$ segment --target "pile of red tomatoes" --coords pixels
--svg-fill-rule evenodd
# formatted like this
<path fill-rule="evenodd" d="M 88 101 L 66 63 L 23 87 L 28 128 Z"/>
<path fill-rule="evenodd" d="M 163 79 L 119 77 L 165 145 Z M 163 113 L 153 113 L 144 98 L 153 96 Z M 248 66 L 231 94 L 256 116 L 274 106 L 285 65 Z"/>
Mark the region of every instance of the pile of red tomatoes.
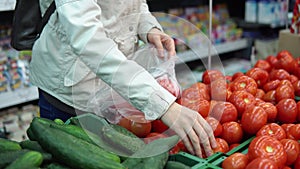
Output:
<path fill-rule="evenodd" d="M 219 147 L 213 151 L 225 153 L 237 146 L 250 137 L 255 136 L 248 148 L 248 153 L 244 154 L 237 152 L 226 158 L 222 163 L 222 167 L 226 169 L 254 169 L 266 168 L 275 169 L 287 169 L 289 168 L 300 169 L 300 127 L 300 103 L 295 98 L 300 95 L 300 58 L 295 58 L 287 51 L 281 51 L 275 56 L 269 56 L 263 60 L 258 60 L 254 66 L 246 72 L 237 72 L 231 76 L 225 75 L 220 70 L 207 70 L 203 73 L 201 82 L 198 82 L 183 90 L 180 98 L 176 101 L 180 104 L 196 111 L 206 119 L 213 129 Z M 141 123 L 134 123 L 127 119 L 120 120 L 120 124 L 140 137 L 147 143 L 155 139 L 168 136 L 175 133 L 169 132 L 168 127 L 159 120 L 151 121 L 147 121 L 141 117 Z M 182 151 L 187 151 L 181 141 L 169 152 L 172 154 Z"/>
<path fill-rule="evenodd" d="M 212 127 L 219 146 L 215 151 L 225 153 L 237 146 L 247 138 L 252 136 L 256 136 L 249 145 L 247 154 L 237 153 L 233 154 L 224 160 L 222 167 L 231 169 L 240 168 L 254 168 L 259 169 L 269 165 L 275 168 L 300 168 L 300 157 L 299 153 L 300 145 L 298 141 L 300 138 L 300 103 L 295 98 L 300 95 L 300 58 L 295 58 L 287 51 L 281 51 L 275 56 L 269 56 L 263 60 L 258 60 L 254 66 L 246 72 L 237 72 L 231 76 L 227 76 L 218 70 L 206 70 L 203 74 L 202 81 L 194 84 L 182 92 L 182 96 L 178 101 L 180 104 L 199 112 L 208 122 Z"/>

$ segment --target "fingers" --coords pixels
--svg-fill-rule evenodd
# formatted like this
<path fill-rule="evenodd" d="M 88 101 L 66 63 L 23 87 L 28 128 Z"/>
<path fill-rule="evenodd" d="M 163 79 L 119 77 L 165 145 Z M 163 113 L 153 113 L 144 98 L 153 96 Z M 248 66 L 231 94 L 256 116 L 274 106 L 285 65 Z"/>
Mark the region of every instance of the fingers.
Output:
<path fill-rule="evenodd" d="M 205 119 L 197 112 L 182 106 L 176 103 L 173 103 L 167 112 L 163 115 L 161 119 L 180 136 L 184 144 L 189 152 L 198 156 L 202 158 L 204 152 L 208 156 L 213 155 L 213 148 L 216 148 L 217 146 L 213 133 L 212 129 Z M 202 148 L 204 151 L 202 153 Z"/>
<path fill-rule="evenodd" d="M 174 40 L 169 36 L 166 34 L 155 28 L 148 33 L 148 38 L 149 42 L 153 44 L 156 47 L 158 54 L 159 57 L 169 57 L 174 56 L 176 55 L 175 46 Z M 168 56 L 164 56 L 164 47 L 168 52 Z"/>
<path fill-rule="evenodd" d="M 213 153 L 213 149 L 212 151 L 210 140 L 208 136 L 208 134 L 205 130 L 199 123 L 195 123 L 193 129 L 194 127 L 194 131 L 196 132 L 202 146 L 206 155 L 209 156 L 211 156 Z M 197 150 L 196 148 L 196 155 L 198 155 L 199 151 L 201 152 L 201 149 Z M 196 147 L 198 148 L 197 144 Z M 201 155 L 203 154 L 199 154 Z"/>
<path fill-rule="evenodd" d="M 208 137 L 210 144 L 212 148 L 217 148 L 217 143 L 215 139 L 215 137 L 213 133 L 213 129 L 212 128 L 202 116 L 200 116 L 199 120 L 201 125 L 202 123 L 202 126 L 204 129 Z"/>
<path fill-rule="evenodd" d="M 182 140 L 184 144 L 187 149 L 191 154 L 195 154 L 193 146 L 190 141 L 189 138 L 188 136 L 187 138 L 187 134 L 183 131 L 181 132 L 179 132 L 177 133 Z"/>
<path fill-rule="evenodd" d="M 169 36 L 165 34 L 164 33 L 162 40 L 162 42 L 164 46 L 168 52 L 168 57 L 171 57 L 176 55 L 175 47 L 175 43 L 173 39 Z"/>

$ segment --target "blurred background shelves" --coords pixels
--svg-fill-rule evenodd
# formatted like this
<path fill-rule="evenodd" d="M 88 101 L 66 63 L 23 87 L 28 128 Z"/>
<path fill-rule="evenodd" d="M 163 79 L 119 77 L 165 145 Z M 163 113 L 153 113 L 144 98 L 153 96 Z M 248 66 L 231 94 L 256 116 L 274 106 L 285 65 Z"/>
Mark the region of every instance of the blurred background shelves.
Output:
<path fill-rule="evenodd" d="M 0 94 L 0 109 L 23 103 L 24 103 L 36 100 L 38 99 L 38 90 L 36 87 L 32 86 L 30 87 L 29 87 L 17 89 L 13 91 L 9 91 L 1 93 Z"/>
<path fill-rule="evenodd" d="M 0 0 L 0 11 L 9 11 L 14 10 L 16 2 L 16 0 Z"/>
<path fill-rule="evenodd" d="M 238 50 L 246 48 L 250 45 L 247 39 L 239 39 L 234 41 L 213 45 L 212 52 L 212 56 L 218 54 L 216 55 L 221 54 Z M 179 58 L 176 64 L 179 64 L 188 62 L 200 59 L 207 58 L 208 56 L 208 48 L 206 48 L 200 47 L 198 51 L 186 50 L 188 51 L 179 52 L 178 55 Z"/>

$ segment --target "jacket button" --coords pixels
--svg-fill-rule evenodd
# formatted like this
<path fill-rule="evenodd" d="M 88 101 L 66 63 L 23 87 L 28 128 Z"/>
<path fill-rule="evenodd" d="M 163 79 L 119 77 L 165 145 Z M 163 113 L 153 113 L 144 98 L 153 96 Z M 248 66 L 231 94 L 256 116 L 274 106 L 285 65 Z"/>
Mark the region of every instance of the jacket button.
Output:
<path fill-rule="evenodd" d="M 134 27 L 133 29 L 133 26 L 130 26 L 129 29 L 129 31 L 133 31 Z"/>

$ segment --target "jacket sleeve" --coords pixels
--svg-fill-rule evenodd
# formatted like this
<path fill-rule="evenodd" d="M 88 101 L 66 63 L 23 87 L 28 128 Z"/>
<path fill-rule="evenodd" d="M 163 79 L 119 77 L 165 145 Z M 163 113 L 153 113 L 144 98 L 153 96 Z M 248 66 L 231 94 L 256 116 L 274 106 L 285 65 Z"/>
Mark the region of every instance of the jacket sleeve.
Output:
<path fill-rule="evenodd" d="M 55 0 L 58 14 L 59 22 L 63 23 L 67 36 L 67 40 L 78 57 L 100 78 L 109 85 L 136 108 L 141 111 L 144 112 L 146 119 L 153 120 L 158 118 L 164 114 L 169 107 L 176 99 L 175 97 L 157 83 L 155 79 L 143 68 L 133 61 L 127 59 L 118 48 L 115 42 L 107 37 L 104 31 L 103 25 L 100 20 L 101 16 L 101 9 L 95 0 Z"/>
<path fill-rule="evenodd" d="M 142 0 L 142 2 L 140 8 L 141 13 L 138 30 L 138 34 L 140 39 L 145 42 L 148 42 L 147 38 L 147 34 L 151 29 L 155 27 L 163 31 L 162 27 L 161 26 L 157 20 L 150 12 L 148 6 L 146 2 L 146 0 Z"/>

